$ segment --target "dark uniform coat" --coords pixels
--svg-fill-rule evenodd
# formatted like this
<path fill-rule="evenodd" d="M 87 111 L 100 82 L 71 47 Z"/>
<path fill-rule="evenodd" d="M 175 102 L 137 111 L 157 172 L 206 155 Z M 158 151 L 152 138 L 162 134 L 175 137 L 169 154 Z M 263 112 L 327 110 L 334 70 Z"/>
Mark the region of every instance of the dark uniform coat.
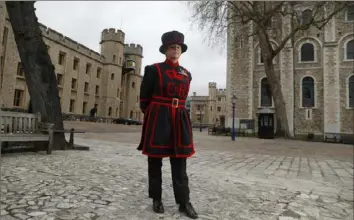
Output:
<path fill-rule="evenodd" d="M 191 156 L 195 153 L 193 141 L 192 129 L 189 116 L 185 106 L 192 78 L 190 72 L 177 64 L 173 64 L 167 60 L 164 62 L 146 66 L 140 92 L 140 107 L 144 114 L 144 120 L 141 141 L 138 150 L 142 150 L 142 153 L 150 157 L 170 157 L 187 158 Z"/>

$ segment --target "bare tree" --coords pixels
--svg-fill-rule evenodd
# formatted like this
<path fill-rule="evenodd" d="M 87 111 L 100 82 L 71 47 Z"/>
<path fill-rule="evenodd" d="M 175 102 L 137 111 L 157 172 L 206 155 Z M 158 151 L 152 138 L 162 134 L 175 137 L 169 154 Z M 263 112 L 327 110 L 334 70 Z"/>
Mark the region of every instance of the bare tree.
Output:
<path fill-rule="evenodd" d="M 226 36 L 231 37 L 230 32 L 234 32 L 233 34 L 234 40 L 238 38 L 247 38 L 253 35 L 258 40 L 260 47 L 266 75 L 275 104 L 277 123 L 277 136 L 294 137 L 289 131 L 285 100 L 281 89 L 280 76 L 274 69 L 273 59 L 277 56 L 287 43 L 293 39 L 298 32 L 306 30 L 311 27 L 322 28 L 338 13 L 344 9 L 354 4 L 353 2 L 327 2 L 323 1 L 317 2 L 296 2 L 276 1 L 272 2 L 250 1 L 194 1 L 186 3 L 193 9 L 192 20 L 198 24 L 200 29 L 209 31 L 207 37 L 212 44 L 218 44 L 225 41 Z M 282 34 L 281 39 L 277 45 L 272 44 L 272 22 L 277 19 L 281 19 L 283 23 L 288 20 L 291 28 Z M 300 8 L 305 4 L 310 10 L 304 11 Z"/>
<path fill-rule="evenodd" d="M 23 65 L 26 81 L 31 100 L 32 107 L 34 112 L 40 112 L 44 122 L 55 123 L 55 130 L 63 130 L 63 124 L 61 108 L 57 83 L 54 67 L 52 63 L 46 46 L 43 40 L 42 35 L 35 12 L 34 1 L 6 1 L 6 7 L 10 20 L 18 50 L 21 61 Z M 54 136 L 54 149 L 62 149 L 66 148 L 67 144 L 63 133 L 56 133 Z"/>

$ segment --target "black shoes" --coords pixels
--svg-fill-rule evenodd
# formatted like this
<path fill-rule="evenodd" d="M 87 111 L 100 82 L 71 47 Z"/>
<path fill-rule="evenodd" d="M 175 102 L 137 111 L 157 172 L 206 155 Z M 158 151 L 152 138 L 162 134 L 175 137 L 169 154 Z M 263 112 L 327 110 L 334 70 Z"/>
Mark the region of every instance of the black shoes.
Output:
<path fill-rule="evenodd" d="M 164 207 L 162 201 L 159 199 L 153 199 L 153 209 L 155 213 L 164 213 Z"/>
<path fill-rule="evenodd" d="M 185 213 L 187 217 L 194 219 L 197 219 L 198 217 L 198 215 L 190 202 L 186 204 L 181 204 L 179 207 L 179 211 Z"/>
<path fill-rule="evenodd" d="M 181 204 L 179 207 L 179 211 L 183 213 L 188 217 L 193 219 L 197 219 L 198 217 L 198 215 L 190 202 L 186 204 Z M 153 211 L 156 213 L 164 213 L 164 207 L 162 201 L 159 199 L 153 199 Z"/>

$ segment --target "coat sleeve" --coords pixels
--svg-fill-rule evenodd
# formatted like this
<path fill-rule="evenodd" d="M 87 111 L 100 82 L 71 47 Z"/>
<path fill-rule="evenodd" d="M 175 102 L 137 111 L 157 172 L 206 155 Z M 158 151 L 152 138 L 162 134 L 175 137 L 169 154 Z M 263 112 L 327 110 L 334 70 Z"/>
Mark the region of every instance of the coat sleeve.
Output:
<path fill-rule="evenodd" d="M 145 66 L 143 79 L 141 84 L 140 91 L 140 107 L 142 112 L 145 113 L 145 112 L 149 105 L 155 88 L 155 83 L 157 80 L 157 72 L 156 68 L 152 65 L 147 65 L 149 66 Z"/>

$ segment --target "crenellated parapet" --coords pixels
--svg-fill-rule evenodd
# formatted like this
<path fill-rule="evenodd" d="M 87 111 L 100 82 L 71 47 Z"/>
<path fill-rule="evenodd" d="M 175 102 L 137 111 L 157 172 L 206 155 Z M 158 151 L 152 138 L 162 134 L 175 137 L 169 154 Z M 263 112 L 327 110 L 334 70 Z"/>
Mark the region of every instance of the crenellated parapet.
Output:
<path fill-rule="evenodd" d="M 90 57 L 100 62 L 104 62 L 104 57 L 99 53 L 75 41 L 68 37 L 67 37 L 60 33 L 42 24 L 39 24 L 40 29 L 43 37 L 55 42 L 63 46 L 71 49 L 85 55 Z"/>
<path fill-rule="evenodd" d="M 216 82 L 209 82 L 209 88 L 216 88 L 217 85 Z"/>
<path fill-rule="evenodd" d="M 104 29 L 101 34 L 101 43 L 102 43 L 106 41 L 113 41 L 115 42 L 124 44 L 125 37 L 125 33 L 121 30 L 113 28 L 108 28 L 110 29 Z"/>
<path fill-rule="evenodd" d="M 226 96 L 226 89 L 217 89 L 216 91 L 216 95 L 219 96 Z"/>
<path fill-rule="evenodd" d="M 208 96 L 191 96 L 190 99 L 191 102 L 197 101 L 200 102 L 200 101 L 204 102 L 208 102 L 209 98 Z"/>
<path fill-rule="evenodd" d="M 141 45 L 137 44 L 136 44 L 130 43 L 132 44 L 125 44 L 124 50 L 124 54 L 127 55 L 134 55 L 139 56 L 143 58 L 143 47 Z"/>

